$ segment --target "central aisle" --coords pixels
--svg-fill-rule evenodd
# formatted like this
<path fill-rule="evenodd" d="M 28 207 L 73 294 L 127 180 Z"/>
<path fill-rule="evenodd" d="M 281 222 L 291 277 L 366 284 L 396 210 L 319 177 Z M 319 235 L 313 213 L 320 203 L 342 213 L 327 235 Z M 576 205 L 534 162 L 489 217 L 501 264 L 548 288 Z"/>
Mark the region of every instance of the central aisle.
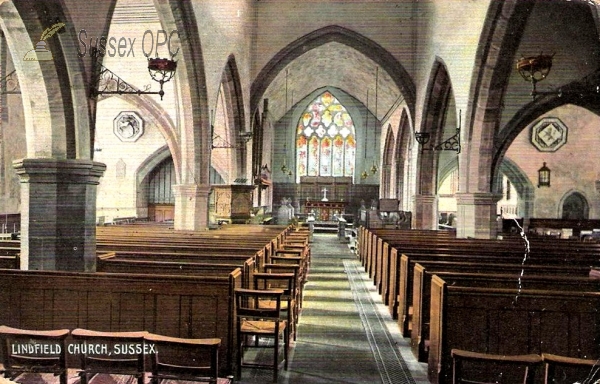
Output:
<path fill-rule="evenodd" d="M 399 336 L 397 323 L 390 316 L 357 258 L 348 248 L 346 244 L 341 244 L 336 235 L 324 234 L 315 234 L 311 244 L 312 262 L 304 293 L 303 309 L 300 316 L 297 341 L 291 351 L 289 369 L 280 371 L 280 383 L 300 384 L 323 383 L 367 383 L 420 384 L 427 383 L 425 365 L 414 360 L 408 342 Z M 265 383 L 270 381 L 271 375 L 268 371 L 253 370 L 242 374 L 242 383 Z"/>

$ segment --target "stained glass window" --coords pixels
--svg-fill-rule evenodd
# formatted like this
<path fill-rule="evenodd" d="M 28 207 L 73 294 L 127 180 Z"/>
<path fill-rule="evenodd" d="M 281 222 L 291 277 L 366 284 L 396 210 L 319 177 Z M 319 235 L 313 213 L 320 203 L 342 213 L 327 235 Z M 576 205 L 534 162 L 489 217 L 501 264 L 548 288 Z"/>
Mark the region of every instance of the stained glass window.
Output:
<path fill-rule="evenodd" d="M 352 119 L 344 106 L 329 92 L 325 92 L 314 100 L 305 111 L 298 122 L 296 138 L 296 160 L 298 181 L 301 176 L 332 176 L 336 177 L 347 176 L 353 177 L 356 151 L 355 129 Z"/>

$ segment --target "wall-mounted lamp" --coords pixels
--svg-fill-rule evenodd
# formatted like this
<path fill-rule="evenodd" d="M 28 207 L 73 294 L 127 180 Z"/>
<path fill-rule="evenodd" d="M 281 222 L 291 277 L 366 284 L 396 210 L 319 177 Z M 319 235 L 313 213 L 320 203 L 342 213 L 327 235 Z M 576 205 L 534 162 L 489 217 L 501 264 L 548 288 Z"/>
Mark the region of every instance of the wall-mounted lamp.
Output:
<path fill-rule="evenodd" d="M 531 95 L 534 100 L 539 96 L 544 95 L 552 95 L 560 97 L 567 94 L 575 95 L 580 97 L 591 96 L 600 96 L 600 85 L 598 82 L 598 72 L 588 76 L 579 81 L 566 86 L 565 88 L 560 88 L 556 90 L 539 92 L 536 87 L 537 83 L 545 79 L 549 74 L 552 67 L 554 54 L 550 55 L 541 54 L 537 56 L 523 57 L 517 61 L 516 68 L 525 81 L 532 83 L 532 88 Z"/>
<path fill-rule="evenodd" d="M 362 172 L 361 175 L 361 179 L 364 180 L 367 178 L 368 178 L 369 175 L 367 171 L 366 170 Z"/>
<path fill-rule="evenodd" d="M 551 170 L 546 166 L 546 162 L 544 162 L 542 167 L 538 170 L 538 188 L 541 187 L 550 187 Z"/>
<path fill-rule="evenodd" d="M 539 93 L 537 91 L 536 86 L 537 82 L 544 80 L 548 75 L 552 66 L 552 63 L 554 54 L 550 55 L 545 55 L 541 54 L 537 56 L 523 57 L 518 60 L 516 68 L 525 81 L 532 83 L 532 89 L 531 96 L 535 99 Z"/>
<path fill-rule="evenodd" d="M 373 164 L 370 170 L 371 172 L 371 174 L 375 175 L 377 173 L 378 169 L 378 168 L 374 160 L 373 163 Z"/>
<path fill-rule="evenodd" d="M 459 119 L 458 126 L 456 129 L 456 134 L 441 143 L 434 145 L 425 146 L 429 141 L 431 137 L 430 132 L 414 132 L 415 140 L 422 146 L 420 147 L 424 150 L 443 151 L 448 150 L 455 151 L 460 154 L 461 150 L 460 136 L 461 128 L 461 120 L 462 110 L 459 113 Z"/>
<path fill-rule="evenodd" d="M 112 71 L 100 64 L 100 56 L 97 48 L 91 48 L 91 55 L 93 62 L 93 72 L 92 86 L 90 92 L 90 97 L 95 98 L 99 95 L 116 94 L 120 95 L 127 94 L 134 94 L 138 95 L 155 94 L 159 95 L 163 99 L 164 94 L 163 85 L 172 79 L 176 71 L 177 66 L 177 62 L 171 59 L 161 58 L 148 58 L 148 70 L 151 78 L 160 84 L 160 91 L 149 91 L 150 85 L 146 85 L 143 90 L 138 89 L 126 82 Z"/>

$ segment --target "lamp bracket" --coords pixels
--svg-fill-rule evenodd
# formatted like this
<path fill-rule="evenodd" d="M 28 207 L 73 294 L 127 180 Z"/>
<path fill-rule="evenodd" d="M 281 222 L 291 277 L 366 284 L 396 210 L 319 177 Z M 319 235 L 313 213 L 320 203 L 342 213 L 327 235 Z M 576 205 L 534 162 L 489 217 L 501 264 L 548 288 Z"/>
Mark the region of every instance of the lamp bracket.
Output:
<path fill-rule="evenodd" d="M 211 127 L 213 132 L 212 139 L 212 149 L 226 149 L 241 148 L 252 139 L 252 132 L 244 132 L 240 133 L 240 135 L 238 139 L 241 143 L 238 145 L 231 144 L 231 143 L 217 134 L 214 133 L 214 127 L 215 126 Z"/>
<path fill-rule="evenodd" d="M 101 64 L 100 60 L 101 56 L 98 52 L 98 48 L 92 48 L 91 53 L 92 61 L 92 85 L 90 91 L 90 98 L 96 98 L 101 95 L 109 95 L 114 94 L 123 95 L 127 94 L 144 95 L 159 95 L 163 99 L 164 94 L 163 85 L 171 79 L 174 73 L 174 69 L 170 69 L 168 75 L 166 71 L 161 71 L 163 79 L 156 79 L 150 70 L 151 77 L 160 84 L 160 91 L 150 91 L 151 85 L 146 84 L 142 90 L 128 83 L 115 73 Z M 176 68 L 176 62 L 171 64 Z"/>
<path fill-rule="evenodd" d="M 109 69 L 98 63 L 99 68 L 95 76 L 91 90 L 91 97 L 96 98 L 101 95 L 105 95 L 116 94 L 120 95 L 127 94 L 135 94 L 139 95 L 146 94 L 161 94 L 160 91 L 153 92 L 149 90 L 152 85 L 148 84 L 143 89 L 139 89 L 128 83 Z"/>
<path fill-rule="evenodd" d="M 460 126 L 456 130 L 456 134 L 442 142 L 436 145 L 432 144 L 428 146 L 424 145 L 428 143 L 430 137 L 429 133 L 423 132 L 415 132 L 415 138 L 418 143 L 421 144 L 423 150 L 442 151 L 455 151 L 459 154 L 461 152 L 460 133 Z"/>

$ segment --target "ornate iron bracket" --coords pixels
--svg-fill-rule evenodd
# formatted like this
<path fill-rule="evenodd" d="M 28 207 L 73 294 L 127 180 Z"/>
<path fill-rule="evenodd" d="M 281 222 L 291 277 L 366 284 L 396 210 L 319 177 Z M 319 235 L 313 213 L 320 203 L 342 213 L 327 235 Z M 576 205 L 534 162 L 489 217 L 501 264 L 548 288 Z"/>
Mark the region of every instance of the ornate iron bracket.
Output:
<path fill-rule="evenodd" d="M 127 94 L 146 95 L 159 95 L 163 100 L 164 92 L 163 87 L 165 83 L 171 80 L 176 70 L 177 64 L 175 61 L 167 59 L 154 59 L 148 58 L 148 70 L 152 79 L 160 84 L 160 91 L 150 91 L 151 85 L 147 84 L 143 89 L 139 89 L 128 83 L 113 72 L 101 64 L 97 48 L 91 49 L 91 56 L 93 60 L 92 77 L 92 84 L 90 91 L 90 98 L 96 98 L 100 95 L 116 94 L 121 95 Z"/>

